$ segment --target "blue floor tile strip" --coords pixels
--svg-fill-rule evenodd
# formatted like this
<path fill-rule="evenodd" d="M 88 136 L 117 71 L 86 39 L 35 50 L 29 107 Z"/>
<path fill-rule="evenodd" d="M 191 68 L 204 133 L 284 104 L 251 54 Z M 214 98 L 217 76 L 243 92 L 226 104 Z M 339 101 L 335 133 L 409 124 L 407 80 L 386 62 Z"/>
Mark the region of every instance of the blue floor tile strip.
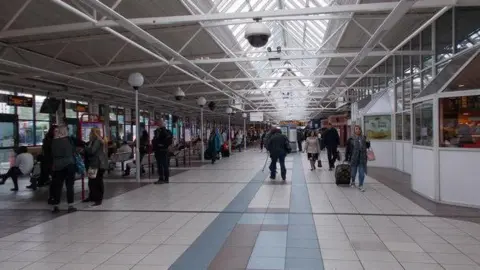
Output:
<path fill-rule="evenodd" d="M 265 172 L 259 171 L 253 178 L 232 201 L 203 232 L 194 242 L 175 262 L 168 270 L 206 270 L 217 254 L 221 249 L 225 241 L 241 218 L 242 214 L 230 213 L 233 212 L 240 212 L 242 213 L 246 211 L 251 201 L 259 190 L 268 174 Z"/>
<path fill-rule="evenodd" d="M 322 256 L 319 245 L 309 197 L 308 189 L 303 169 L 302 161 L 303 155 L 296 155 L 294 158 L 292 173 L 292 182 L 290 202 L 290 211 L 288 223 L 287 240 L 287 247 L 285 265 L 286 270 L 294 269 L 298 270 L 302 269 L 319 270 L 324 269 Z"/>

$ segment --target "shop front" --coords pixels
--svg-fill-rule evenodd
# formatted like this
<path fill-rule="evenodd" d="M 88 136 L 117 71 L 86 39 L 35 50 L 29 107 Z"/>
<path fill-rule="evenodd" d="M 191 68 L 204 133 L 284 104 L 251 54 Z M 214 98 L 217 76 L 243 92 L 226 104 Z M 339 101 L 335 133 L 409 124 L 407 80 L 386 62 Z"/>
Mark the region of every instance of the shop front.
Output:
<path fill-rule="evenodd" d="M 439 88 L 437 93 L 419 97 L 413 103 L 414 136 L 413 157 L 412 190 L 435 201 L 458 205 L 480 207 L 480 197 L 478 193 L 480 186 L 478 169 L 480 158 L 480 81 L 476 73 L 480 65 L 480 57 L 476 53 L 460 70 L 447 81 L 445 85 Z"/>

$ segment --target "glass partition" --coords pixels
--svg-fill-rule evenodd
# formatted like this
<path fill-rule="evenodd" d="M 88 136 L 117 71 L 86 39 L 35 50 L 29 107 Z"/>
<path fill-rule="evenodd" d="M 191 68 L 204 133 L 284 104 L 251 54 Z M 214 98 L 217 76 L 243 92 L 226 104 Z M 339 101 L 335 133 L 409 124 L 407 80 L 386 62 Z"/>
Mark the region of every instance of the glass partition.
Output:
<path fill-rule="evenodd" d="M 402 113 L 398 113 L 395 115 L 396 127 L 396 140 L 403 140 L 403 120 Z"/>
<path fill-rule="evenodd" d="M 469 96 L 446 98 L 442 98 L 439 100 L 440 110 L 440 147 L 447 147 L 480 148 L 480 95 Z"/>
<path fill-rule="evenodd" d="M 413 109 L 414 117 L 414 144 L 424 146 L 433 146 L 433 101 L 429 100 L 431 101 L 427 101 L 414 104 L 414 111 Z"/>

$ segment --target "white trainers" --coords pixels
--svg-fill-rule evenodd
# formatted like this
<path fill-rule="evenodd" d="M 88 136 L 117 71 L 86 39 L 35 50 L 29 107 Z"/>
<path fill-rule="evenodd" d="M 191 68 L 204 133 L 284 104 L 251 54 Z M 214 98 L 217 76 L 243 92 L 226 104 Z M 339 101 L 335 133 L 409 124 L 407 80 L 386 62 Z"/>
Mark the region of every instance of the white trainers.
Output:
<path fill-rule="evenodd" d="M 363 186 L 359 186 L 359 190 L 362 192 L 365 192 L 365 188 Z"/>
<path fill-rule="evenodd" d="M 350 186 L 353 187 L 355 187 L 355 182 L 350 182 Z"/>

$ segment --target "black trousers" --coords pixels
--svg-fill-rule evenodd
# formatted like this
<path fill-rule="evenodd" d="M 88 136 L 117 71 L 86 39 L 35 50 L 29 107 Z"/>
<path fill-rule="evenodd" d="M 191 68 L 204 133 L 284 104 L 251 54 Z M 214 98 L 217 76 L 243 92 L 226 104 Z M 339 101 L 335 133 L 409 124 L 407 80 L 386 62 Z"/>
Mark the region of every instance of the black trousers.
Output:
<path fill-rule="evenodd" d="M 298 145 L 298 149 L 299 151 L 300 152 L 304 151 L 302 149 L 302 141 L 297 141 Z"/>
<path fill-rule="evenodd" d="M 42 186 L 49 182 L 50 181 L 50 177 L 52 173 L 52 165 L 50 164 L 48 164 L 42 161 L 41 164 L 41 171 L 40 176 L 37 183 L 35 183 L 37 187 L 38 186 Z"/>
<path fill-rule="evenodd" d="M 22 175 L 24 175 L 18 167 L 11 167 L 5 175 L 3 175 L 2 184 L 4 184 L 8 178 L 11 178 L 13 182 L 15 190 L 16 189 L 18 189 L 18 177 Z"/>
<path fill-rule="evenodd" d="M 103 181 L 105 170 L 103 169 L 98 169 L 97 174 L 95 179 L 88 179 L 89 194 L 88 199 L 95 202 L 101 203 L 103 199 L 104 195 L 104 179 Z"/>
<path fill-rule="evenodd" d="M 333 169 L 335 166 L 335 162 L 337 158 L 337 146 L 327 146 L 327 151 L 329 166 L 330 169 Z"/>
<path fill-rule="evenodd" d="M 274 155 L 271 155 L 271 163 L 269 167 L 270 171 L 271 178 L 275 178 L 277 165 L 277 160 L 280 164 L 280 166 L 281 176 L 283 178 L 287 177 L 286 176 L 287 171 L 285 165 L 285 160 L 286 156 L 282 155 L 278 156 Z"/>
<path fill-rule="evenodd" d="M 52 180 L 50 191 L 51 192 L 49 202 L 50 204 L 57 205 L 60 203 L 62 194 L 63 184 L 65 183 L 67 194 L 67 202 L 71 205 L 74 201 L 74 188 L 75 172 L 76 168 L 75 164 L 70 164 L 61 170 L 57 171 L 53 171 L 53 175 Z"/>
<path fill-rule="evenodd" d="M 169 181 L 169 155 L 168 151 L 164 151 L 166 152 L 159 152 L 155 153 L 155 157 L 157 162 L 157 170 L 158 168 L 159 179 L 163 180 L 164 181 Z"/>

